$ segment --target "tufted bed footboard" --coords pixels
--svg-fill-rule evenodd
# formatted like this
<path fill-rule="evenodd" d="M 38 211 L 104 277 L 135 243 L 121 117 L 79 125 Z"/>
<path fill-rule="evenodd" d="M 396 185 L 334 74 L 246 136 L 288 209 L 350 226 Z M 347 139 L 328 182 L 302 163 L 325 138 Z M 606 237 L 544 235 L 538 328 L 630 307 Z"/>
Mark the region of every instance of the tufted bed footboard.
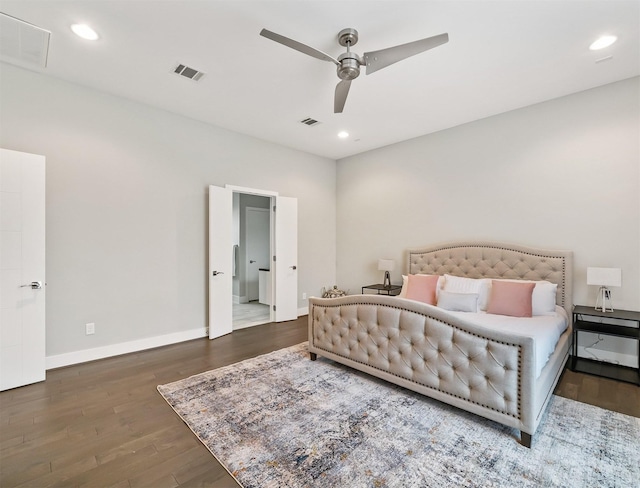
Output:
<path fill-rule="evenodd" d="M 554 352 L 540 374 L 536 375 L 534 339 L 530 337 L 486 328 L 434 306 L 402 298 L 379 295 L 354 295 L 332 299 L 311 298 L 309 304 L 309 351 L 313 360 L 320 355 L 446 403 L 520 430 L 522 444 L 528 447 L 566 362 L 570 348 L 571 326 L 563 333 Z M 452 259 L 446 269 L 435 270 L 435 274 L 456 273 L 452 266 L 461 264 Z M 468 251 L 470 244 L 448 245 L 447 251 L 457 255 L 459 247 Z M 485 253 L 495 257 L 496 245 L 482 244 Z M 424 253 L 439 254 L 441 247 L 420 251 L 422 263 Z M 565 262 L 562 267 L 562 281 L 571 265 Z M 499 250 L 521 254 L 523 249 L 505 249 L 503 245 Z M 483 260 L 484 276 L 492 276 Z M 561 300 L 567 291 L 566 281 L 563 282 Z M 411 266 L 412 255 L 409 251 L 409 272 L 413 272 Z M 531 265 L 537 268 L 537 257 Z M 500 276 L 512 277 L 506 272 Z M 550 257 L 546 252 L 543 261 Z"/>

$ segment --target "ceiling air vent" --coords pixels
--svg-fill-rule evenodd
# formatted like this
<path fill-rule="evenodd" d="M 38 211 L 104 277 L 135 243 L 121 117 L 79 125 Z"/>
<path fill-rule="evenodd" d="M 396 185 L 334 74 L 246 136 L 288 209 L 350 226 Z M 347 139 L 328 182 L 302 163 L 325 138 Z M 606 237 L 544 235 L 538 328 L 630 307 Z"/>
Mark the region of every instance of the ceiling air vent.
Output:
<path fill-rule="evenodd" d="M 195 69 L 182 64 L 179 64 L 174 70 L 175 73 L 182 76 L 197 82 L 200 79 L 206 74 L 202 72 Z"/>
<path fill-rule="evenodd" d="M 305 118 L 305 119 L 300 121 L 301 123 L 306 125 L 309 126 L 313 126 L 319 124 L 320 122 L 312 118 Z"/>
<path fill-rule="evenodd" d="M 47 61 L 50 37 L 50 32 L 32 24 L 23 21 L 0 12 L 0 57 L 5 61 L 25 67 L 33 67 L 35 66 L 43 68 L 47 66 Z"/>

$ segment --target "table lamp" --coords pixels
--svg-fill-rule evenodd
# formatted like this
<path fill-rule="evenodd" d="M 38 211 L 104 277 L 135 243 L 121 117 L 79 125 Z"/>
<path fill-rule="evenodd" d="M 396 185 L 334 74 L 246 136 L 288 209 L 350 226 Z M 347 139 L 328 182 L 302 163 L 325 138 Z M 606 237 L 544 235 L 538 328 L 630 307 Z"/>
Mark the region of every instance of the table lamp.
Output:
<path fill-rule="evenodd" d="M 393 271 L 395 266 L 395 261 L 391 259 L 379 259 L 378 264 L 378 269 L 381 271 L 385 271 L 384 277 L 383 286 L 387 287 L 391 287 L 390 275 L 390 271 Z"/>
<path fill-rule="evenodd" d="M 589 285 L 600 286 L 596 303 L 595 309 L 604 312 L 613 312 L 613 309 L 611 305 L 611 292 L 607 287 L 611 286 L 620 287 L 621 285 L 621 268 L 607 268 L 587 267 L 587 284 Z"/>

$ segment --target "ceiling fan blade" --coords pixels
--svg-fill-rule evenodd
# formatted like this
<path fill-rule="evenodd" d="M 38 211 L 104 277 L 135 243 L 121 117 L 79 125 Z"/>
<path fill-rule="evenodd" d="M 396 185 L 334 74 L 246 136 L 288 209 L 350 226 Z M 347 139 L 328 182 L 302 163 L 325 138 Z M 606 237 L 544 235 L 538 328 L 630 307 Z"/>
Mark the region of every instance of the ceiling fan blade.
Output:
<path fill-rule="evenodd" d="M 334 113 L 342 113 L 344 108 L 345 103 L 349 92 L 351 81 L 349 80 L 343 80 L 338 83 L 335 90 L 334 109 Z"/>
<path fill-rule="evenodd" d="M 363 57 L 366 65 L 366 74 L 368 75 L 397 62 L 448 42 L 448 33 L 443 34 L 415 41 L 401 45 L 376 51 L 365 53 Z"/>
<path fill-rule="evenodd" d="M 278 34 L 262 28 L 260 35 L 267 38 L 303 53 L 321 60 L 332 62 L 339 66 L 341 65 L 338 60 L 323 52 L 299 42 Z"/>

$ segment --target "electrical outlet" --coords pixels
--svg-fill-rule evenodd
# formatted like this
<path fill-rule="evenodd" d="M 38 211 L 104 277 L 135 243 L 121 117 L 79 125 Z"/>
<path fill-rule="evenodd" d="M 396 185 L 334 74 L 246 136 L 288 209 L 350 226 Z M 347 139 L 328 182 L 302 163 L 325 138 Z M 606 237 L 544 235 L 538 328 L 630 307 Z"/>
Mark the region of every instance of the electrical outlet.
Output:
<path fill-rule="evenodd" d="M 86 335 L 90 335 L 95 334 L 95 323 L 87 323 L 85 326 Z"/>
<path fill-rule="evenodd" d="M 303 300 L 307 299 L 307 293 L 305 292 L 303 293 L 302 294 L 302 298 Z"/>

